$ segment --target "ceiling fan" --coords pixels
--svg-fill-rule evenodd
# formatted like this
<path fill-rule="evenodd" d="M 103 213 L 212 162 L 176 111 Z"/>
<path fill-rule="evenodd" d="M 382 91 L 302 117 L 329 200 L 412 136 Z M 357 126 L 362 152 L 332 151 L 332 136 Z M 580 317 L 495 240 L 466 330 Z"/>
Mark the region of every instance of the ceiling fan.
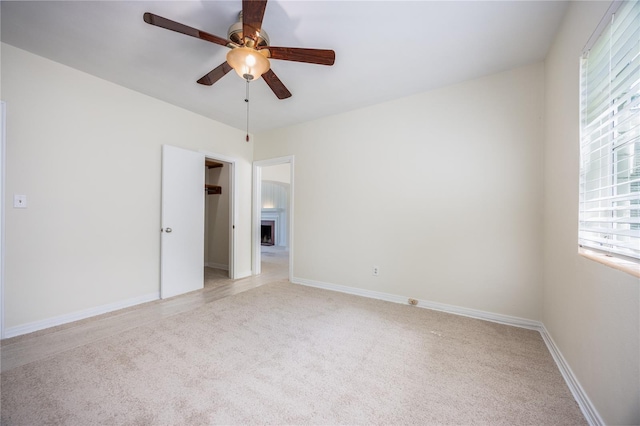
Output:
<path fill-rule="evenodd" d="M 202 31 L 148 12 L 144 14 L 144 21 L 149 24 L 197 38 L 232 49 L 227 54 L 226 61 L 196 81 L 200 84 L 211 86 L 233 69 L 244 79 L 248 82 L 262 77 L 267 84 L 279 99 L 285 99 L 291 97 L 290 92 L 271 69 L 269 59 L 274 59 L 332 66 L 335 61 L 335 54 L 334 50 L 284 47 L 274 47 L 269 45 L 269 39 L 267 34 L 262 28 L 262 21 L 268 0 L 243 0 L 239 20 L 229 28 L 227 39 Z"/>

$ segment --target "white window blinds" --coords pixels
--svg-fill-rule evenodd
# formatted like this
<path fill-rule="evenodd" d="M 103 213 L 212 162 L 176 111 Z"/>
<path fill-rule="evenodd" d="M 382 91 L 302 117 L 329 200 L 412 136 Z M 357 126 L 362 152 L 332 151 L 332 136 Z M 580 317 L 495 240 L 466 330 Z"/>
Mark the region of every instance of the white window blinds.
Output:
<path fill-rule="evenodd" d="M 583 56 L 581 67 L 581 135 L 580 158 L 579 233 L 579 245 L 603 250 L 608 253 L 622 255 L 640 259 L 640 2 L 631 1 L 622 3 L 594 44 Z"/>

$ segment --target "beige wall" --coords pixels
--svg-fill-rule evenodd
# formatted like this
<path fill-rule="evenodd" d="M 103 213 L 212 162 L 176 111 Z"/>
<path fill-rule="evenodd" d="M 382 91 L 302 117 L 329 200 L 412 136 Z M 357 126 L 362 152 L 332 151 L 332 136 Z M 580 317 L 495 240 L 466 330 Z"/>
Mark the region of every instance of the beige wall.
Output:
<path fill-rule="evenodd" d="M 286 164 L 282 164 L 270 166 L 262 167 L 262 180 L 269 181 L 281 182 L 286 183 L 290 183 L 290 171 L 291 167 L 288 163 Z"/>
<path fill-rule="evenodd" d="M 10 328 L 157 293 L 159 289 L 161 144 L 169 144 L 193 150 L 201 150 L 236 158 L 239 201 L 237 230 L 238 236 L 238 274 L 251 270 L 251 168 L 253 144 L 243 142 L 243 132 L 179 108 L 7 45 L 2 44 L 2 91 L 0 96 L 7 104 L 6 230 L 5 327 Z M 27 194 L 28 209 L 11 208 L 13 194 Z"/>
<path fill-rule="evenodd" d="M 583 48 L 608 7 L 610 2 L 572 2 L 560 31 L 546 60 L 546 114 L 544 226 L 545 273 L 543 322 L 606 424 L 640 424 L 640 279 L 581 257 L 577 254 L 579 143 L 579 58 Z"/>
<path fill-rule="evenodd" d="M 258 160 L 295 154 L 295 182 L 294 277 L 388 293 L 536 320 L 541 318 L 542 196 L 542 153 L 543 65 L 537 64 L 462 84 L 291 127 L 257 134 L 254 157 Z M 372 276 L 372 265 L 380 266 L 380 276 Z"/>

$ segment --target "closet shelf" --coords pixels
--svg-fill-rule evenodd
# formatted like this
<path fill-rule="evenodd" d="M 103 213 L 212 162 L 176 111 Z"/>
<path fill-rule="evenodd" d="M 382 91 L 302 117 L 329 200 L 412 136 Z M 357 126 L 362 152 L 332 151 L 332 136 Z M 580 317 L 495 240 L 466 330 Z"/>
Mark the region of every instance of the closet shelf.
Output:
<path fill-rule="evenodd" d="M 207 193 L 207 195 L 216 194 L 220 194 L 222 193 L 222 189 L 221 186 L 213 185 L 209 184 L 205 184 L 205 188 L 204 188 Z"/>
<path fill-rule="evenodd" d="M 214 160 L 206 159 L 205 162 L 206 167 L 210 169 L 211 168 L 219 168 L 224 166 L 223 164 L 215 161 Z"/>

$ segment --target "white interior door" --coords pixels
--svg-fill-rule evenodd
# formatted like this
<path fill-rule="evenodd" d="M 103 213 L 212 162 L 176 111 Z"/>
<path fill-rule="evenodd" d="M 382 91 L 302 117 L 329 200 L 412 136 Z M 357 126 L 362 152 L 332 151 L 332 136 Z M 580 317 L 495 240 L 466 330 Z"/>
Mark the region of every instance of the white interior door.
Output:
<path fill-rule="evenodd" d="M 203 288 L 204 284 L 204 206 L 205 158 L 203 154 L 163 144 L 162 163 L 162 203 L 161 272 L 161 298 L 166 298 Z"/>

